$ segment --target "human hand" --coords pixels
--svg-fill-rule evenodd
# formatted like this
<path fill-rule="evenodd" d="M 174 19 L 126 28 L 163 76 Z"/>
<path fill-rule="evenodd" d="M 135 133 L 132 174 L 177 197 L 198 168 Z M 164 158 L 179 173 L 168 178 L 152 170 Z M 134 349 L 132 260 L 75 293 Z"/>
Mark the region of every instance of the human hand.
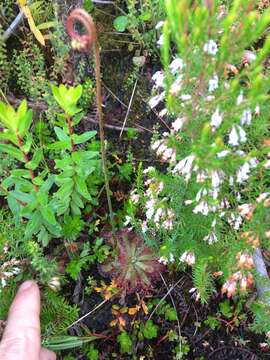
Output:
<path fill-rule="evenodd" d="M 0 360 L 56 360 L 56 355 L 47 349 L 41 348 L 40 327 L 40 294 L 39 289 L 36 283 L 32 281 L 25 281 L 20 287 L 10 308 L 7 323 L 0 346 Z"/>

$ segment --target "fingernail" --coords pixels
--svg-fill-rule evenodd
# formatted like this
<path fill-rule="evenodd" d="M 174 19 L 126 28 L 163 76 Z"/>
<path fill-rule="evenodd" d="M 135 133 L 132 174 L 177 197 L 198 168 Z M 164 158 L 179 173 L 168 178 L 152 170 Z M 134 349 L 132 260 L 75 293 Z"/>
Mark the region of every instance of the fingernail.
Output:
<path fill-rule="evenodd" d="M 19 287 L 18 292 L 18 293 L 22 292 L 26 290 L 30 289 L 30 287 L 34 284 L 33 281 L 26 281 Z"/>

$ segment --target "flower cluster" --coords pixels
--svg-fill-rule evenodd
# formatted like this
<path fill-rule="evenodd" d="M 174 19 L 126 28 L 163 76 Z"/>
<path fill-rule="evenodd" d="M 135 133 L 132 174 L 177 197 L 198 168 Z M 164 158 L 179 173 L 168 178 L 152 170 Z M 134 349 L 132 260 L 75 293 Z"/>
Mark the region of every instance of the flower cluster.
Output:
<path fill-rule="evenodd" d="M 17 266 L 21 264 L 21 261 L 19 260 L 13 259 L 4 263 L 0 266 L 0 284 L 3 289 L 7 284 L 8 279 L 17 275 L 21 272 L 21 269 Z"/>
<path fill-rule="evenodd" d="M 221 292 L 223 294 L 227 294 L 228 299 L 229 298 L 236 294 L 238 283 L 239 285 L 240 291 L 245 292 L 247 289 L 252 287 L 253 283 L 253 276 L 250 271 L 245 276 L 241 271 L 237 271 L 223 284 Z"/>
<path fill-rule="evenodd" d="M 179 259 L 181 263 L 182 262 L 183 262 L 189 265 L 189 266 L 193 266 L 195 263 L 195 254 L 193 252 L 189 251 L 185 251 L 181 256 Z"/>
<path fill-rule="evenodd" d="M 270 230 L 265 223 L 266 215 L 264 209 L 270 206 L 270 195 L 265 190 L 265 174 L 270 168 L 270 139 L 264 139 L 267 129 L 265 105 L 268 91 L 263 85 L 264 75 L 261 71 L 266 50 L 251 52 L 246 42 L 241 43 L 242 38 L 248 39 L 248 33 L 236 23 L 231 24 L 230 10 L 220 7 L 216 14 L 206 15 L 204 24 L 200 29 L 200 36 L 193 32 L 193 13 L 189 12 L 190 27 L 183 28 L 172 14 L 156 27 L 160 30 L 163 26 L 163 35 L 159 41 L 162 52 L 164 68 L 153 74 L 153 96 L 149 101 L 150 106 L 160 118 L 167 129 L 159 134 L 151 144 L 151 148 L 162 163 L 164 185 L 160 180 L 159 169 L 146 170 L 148 178 L 145 183 L 146 188 L 143 205 L 146 219 L 143 225 L 152 234 L 160 234 L 162 241 L 163 233 L 155 230 L 165 228 L 169 230 L 162 245 L 168 246 L 166 254 L 161 252 L 160 262 L 166 264 L 176 261 L 173 256 L 175 249 L 180 255 L 179 261 L 194 267 L 194 275 L 203 263 L 211 275 L 230 272 L 221 291 L 231 297 L 239 290 L 244 291 L 253 285 L 252 271 L 253 261 L 250 251 L 263 244 L 264 240 L 270 238 Z M 204 297 L 205 292 L 198 276 L 196 282 L 196 297 Z M 233 242 L 237 241 L 237 269 L 228 268 L 235 256 Z M 222 249 L 228 262 L 212 255 Z M 231 27 L 226 28 L 226 22 L 218 20 L 227 17 Z M 235 45 L 236 52 L 230 51 L 231 43 Z M 169 218 L 169 226 L 164 226 L 166 217 Z M 237 39 L 232 36 L 234 32 L 240 33 Z M 162 196 L 164 194 L 170 198 L 170 202 Z M 186 13 L 182 20 L 186 23 Z M 263 223 L 259 229 L 260 219 Z"/>
<path fill-rule="evenodd" d="M 167 142 L 168 144 L 168 140 L 166 138 L 164 139 L 155 141 L 152 145 L 152 149 L 155 151 L 157 156 L 162 158 L 161 159 L 165 162 L 168 162 L 174 164 L 176 160 L 176 151 L 174 148 L 168 147 Z"/>
<path fill-rule="evenodd" d="M 172 230 L 173 226 L 174 213 L 172 209 L 168 207 L 168 202 L 166 197 L 159 197 L 164 187 L 164 184 L 156 178 L 152 167 L 145 169 L 143 173 L 148 175 L 146 182 L 145 180 L 145 185 L 147 188 L 144 195 L 145 201 L 146 199 L 145 205 L 146 213 L 145 211 L 146 219 L 146 223 L 143 223 L 144 228 L 146 224 L 152 223 L 153 223 L 157 229 L 162 228 L 168 230 Z"/>
<path fill-rule="evenodd" d="M 253 283 L 253 276 L 251 272 L 246 270 L 253 269 L 254 265 L 252 256 L 246 251 L 242 252 L 238 252 L 236 256 L 237 263 L 238 271 L 232 274 L 227 281 L 223 284 L 221 292 L 224 294 L 226 293 L 228 298 L 229 298 L 236 294 L 237 290 L 237 286 L 239 283 L 239 288 L 241 292 L 245 292 L 247 289 L 252 287 Z"/>

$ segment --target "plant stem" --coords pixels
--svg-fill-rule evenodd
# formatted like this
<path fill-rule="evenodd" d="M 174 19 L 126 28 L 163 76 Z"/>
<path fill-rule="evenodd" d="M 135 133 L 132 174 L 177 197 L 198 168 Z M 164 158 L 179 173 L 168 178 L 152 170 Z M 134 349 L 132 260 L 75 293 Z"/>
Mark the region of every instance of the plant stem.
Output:
<path fill-rule="evenodd" d="M 73 133 L 74 133 L 72 125 L 72 121 L 70 117 L 71 116 L 67 116 L 67 122 L 69 134 L 71 138 L 72 153 L 73 152 L 75 151 L 75 146 L 74 142 L 72 138 Z"/>
<path fill-rule="evenodd" d="M 38 188 L 39 189 L 37 185 L 33 183 L 33 181 L 35 178 L 35 177 L 34 173 L 32 169 L 29 169 L 29 173 L 32 180 L 33 185 L 35 192 L 38 192 Z M 30 161 L 28 155 L 25 151 L 21 150 L 22 153 L 24 157 L 26 163 L 29 163 Z M 22 138 L 18 135 L 17 134 L 18 143 L 21 148 L 23 146 L 23 142 Z"/>
<path fill-rule="evenodd" d="M 104 125 L 104 120 L 102 108 L 101 82 L 100 65 L 100 53 L 98 41 L 94 41 L 94 46 L 95 70 L 96 84 L 96 96 L 98 111 L 99 123 L 99 127 L 101 146 L 101 153 L 104 178 L 106 193 L 108 205 L 111 224 L 113 231 L 114 231 L 113 215 L 112 206 L 110 195 L 110 190 L 109 186 L 108 173 L 106 162 L 106 150 L 105 146 Z"/>
<path fill-rule="evenodd" d="M 253 255 L 253 259 L 255 267 L 256 270 L 260 277 L 256 282 L 256 285 L 259 299 L 264 302 L 269 306 L 270 306 L 270 298 L 269 294 L 270 290 L 270 285 L 269 278 L 265 264 L 263 258 L 262 253 L 260 248 L 256 248 L 254 251 Z"/>

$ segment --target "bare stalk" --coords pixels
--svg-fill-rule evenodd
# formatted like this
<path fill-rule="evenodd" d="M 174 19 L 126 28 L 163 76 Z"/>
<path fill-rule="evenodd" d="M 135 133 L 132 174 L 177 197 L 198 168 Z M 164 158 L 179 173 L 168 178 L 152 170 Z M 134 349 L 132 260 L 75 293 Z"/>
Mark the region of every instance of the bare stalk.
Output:
<path fill-rule="evenodd" d="M 91 16 L 87 12 L 82 9 L 76 9 L 72 11 L 67 20 L 67 31 L 70 36 L 73 40 L 72 43 L 74 48 L 75 48 L 79 51 L 85 52 L 89 52 L 94 47 L 95 68 L 96 86 L 96 98 L 98 110 L 99 125 L 99 129 L 101 145 L 101 155 L 105 186 L 110 218 L 112 228 L 114 231 L 113 214 L 110 193 L 108 171 L 106 161 L 106 152 L 104 130 L 104 120 L 102 108 L 101 80 L 100 63 L 100 54 L 99 45 L 97 39 L 97 35 L 96 28 Z M 81 35 L 77 33 L 74 29 L 75 23 L 79 23 L 85 27 L 86 34 Z"/>

